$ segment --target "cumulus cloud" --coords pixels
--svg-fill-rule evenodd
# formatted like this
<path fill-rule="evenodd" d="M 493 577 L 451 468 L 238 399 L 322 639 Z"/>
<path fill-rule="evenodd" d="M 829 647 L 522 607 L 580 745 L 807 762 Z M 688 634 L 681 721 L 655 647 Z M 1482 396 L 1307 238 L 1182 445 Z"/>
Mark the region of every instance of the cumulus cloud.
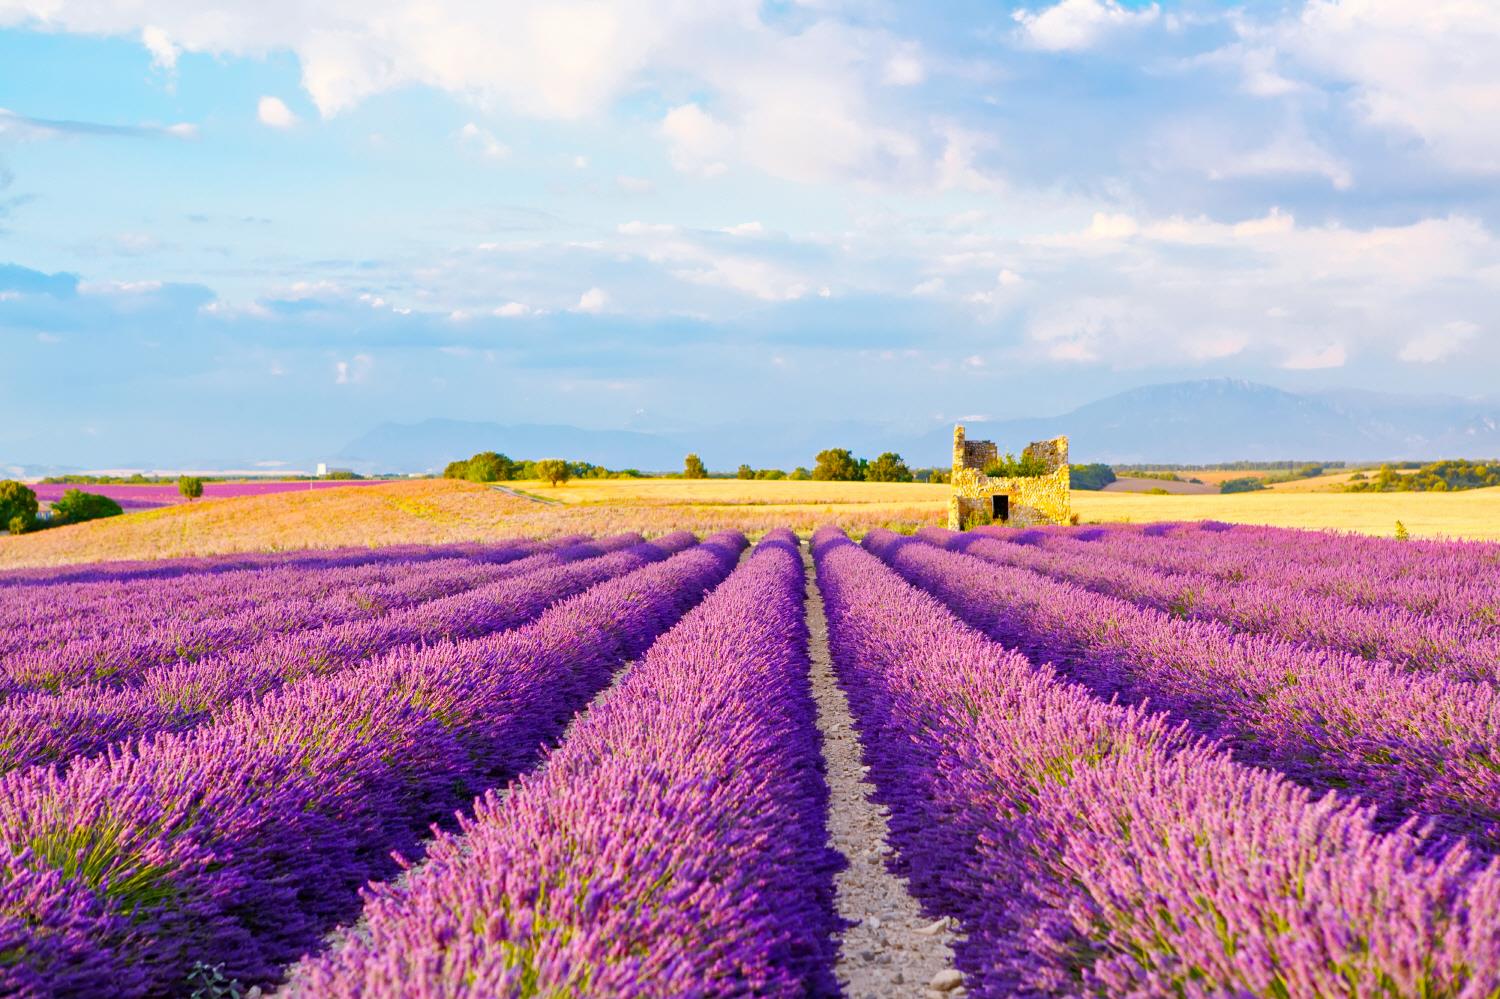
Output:
<path fill-rule="evenodd" d="M 189 51 L 250 58 L 287 50 L 299 59 L 303 89 L 323 116 L 337 115 L 380 93 L 411 85 L 432 87 L 489 107 L 545 119 L 578 120 L 606 111 L 623 95 L 657 85 L 678 113 L 662 124 L 674 156 L 693 172 L 721 173 L 729 152 L 774 175 L 798 180 L 849 177 L 892 181 L 904 170 L 925 169 L 923 142 L 907 133 L 925 130 L 919 117 L 902 123 L 894 109 L 872 100 L 872 92 L 884 86 L 913 86 L 925 79 L 926 69 L 913 44 L 885 30 L 841 20 L 834 11 L 812 8 L 795 30 L 765 14 L 756 0 L 690 5 L 671 0 L 629 0 L 603 5 L 587 0 L 523 0 L 502 4 L 473 4 L 455 0 L 373 0 L 365 4 L 225 1 L 206 17 L 198 5 L 169 0 L 145 5 L 111 5 L 82 0 L 21 0 L 0 10 L 0 25 L 31 22 L 46 29 L 140 38 L 159 63 Z M 681 94 L 707 95 L 683 104 Z"/>
<path fill-rule="evenodd" d="M 609 294 L 600 287 L 593 287 L 582 293 L 575 307 L 575 311 L 586 313 L 595 314 L 602 312 L 609 305 Z"/>
<path fill-rule="evenodd" d="M 287 129 L 297 124 L 298 118 L 280 98 L 273 96 L 262 96 L 259 100 L 257 106 L 257 117 L 261 124 L 278 129 Z"/>
<path fill-rule="evenodd" d="M 1500 129 L 1483 125 L 1500 120 L 1500 62 L 1493 57 L 1500 48 L 1500 5 L 1470 0 L 1428 0 L 1420 5 L 1399 0 L 1310 0 L 1297 16 L 1277 26 L 1273 34 L 1276 44 L 1309 72 L 1351 89 L 1355 110 L 1368 122 L 1419 138 L 1444 159 L 1462 168 L 1489 171 L 1500 170 Z"/>
<path fill-rule="evenodd" d="M 1430 364 L 1445 360 L 1461 352 L 1476 336 L 1481 328 L 1476 323 L 1456 320 L 1425 331 L 1402 345 L 1397 355 L 1401 360 L 1415 363 Z"/>
<path fill-rule="evenodd" d="M 725 173 L 728 168 L 725 161 L 732 150 L 734 140 L 733 131 L 694 102 L 671 108 L 661 121 L 661 133 L 669 141 L 672 163 L 678 170 L 712 177 Z"/>
<path fill-rule="evenodd" d="M 1080 51 L 1095 47 L 1116 31 L 1146 25 L 1159 20 L 1160 11 L 1156 4 L 1138 11 L 1127 9 L 1114 0 L 1063 0 L 1054 6 L 1039 11 L 1019 10 L 1012 15 L 1019 25 L 1019 33 L 1024 43 L 1031 47 L 1047 51 Z"/>
<path fill-rule="evenodd" d="M 148 24 L 141 32 L 141 42 L 152 55 L 152 66 L 169 72 L 175 70 L 179 53 L 179 50 L 164 30 Z"/>

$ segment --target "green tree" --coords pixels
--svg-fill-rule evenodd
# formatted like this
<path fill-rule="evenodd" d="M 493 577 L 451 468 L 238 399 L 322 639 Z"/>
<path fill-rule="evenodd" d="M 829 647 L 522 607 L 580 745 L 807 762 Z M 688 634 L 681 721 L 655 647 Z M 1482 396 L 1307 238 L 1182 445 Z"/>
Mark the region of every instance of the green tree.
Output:
<path fill-rule="evenodd" d="M 1220 487 L 1220 492 L 1224 494 L 1240 493 L 1263 490 L 1267 488 L 1260 477 L 1244 477 L 1224 481 Z"/>
<path fill-rule="evenodd" d="M 20 534 L 34 527 L 38 506 L 35 492 L 22 483 L 12 480 L 2 480 L 0 484 L 0 523 L 5 523 L 11 534 Z"/>
<path fill-rule="evenodd" d="M 97 494 L 88 493 L 78 489 L 69 489 L 57 500 L 52 503 L 53 519 L 60 524 L 68 524 L 121 515 L 123 511 L 119 503 L 109 497 Z"/>
<path fill-rule="evenodd" d="M 796 481 L 807 481 L 812 479 L 811 473 L 804 467 L 798 466 L 789 474 L 788 479 Z"/>
<path fill-rule="evenodd" d="M 741 464 L 738 468 L 736 478 L 743 480 L 750 480 L 755 478 L 755 471 L 747 464 Z"/>
<path fill-rule="evenodd" d="M 755 478 L 759 480 L 781 480 L 787 477 L 786 473 L 781 469 L 760 469 L 755 471 Z"/>
<path fill-rule="evenodd" d="M 1099 463 L 1072 465 L 1069 470 L 1071 488 L 1082 490 L 1100 490 L 1117 479 L 1116 473 L 1110 465 Z"/>
<path fill-rule="evenodd" d="M 690 453 L 685 457 L 683 477 L 687 479 L 702 479 L 707 478 L 707 470 L 701 458 L 695 453 Z"/>
<path fill-rule="evenodd" d="M 1047 474 L 1050 470 L 1044 460 L 1025 453 L 1019 458 L 1008 452 L 985 467 L 984 472 L 987 476 L 1001 478 L 1039 477 Z"/>
<path fill-rule="evenodd" d="M 468 462 L 465 460 L 456 460 L 446 464 L 441 477 L 449 479 L 468 479 Z"/>
<path fill-rule="evenodd" d="M 194 475 L 179 475 L 177 479 L 177 491 L 187 498 L 190 502 L 203 495 L 203 480 Z"/>
<path fill-rule="evenodd" d="M 477 482 L 509 481 L 514 476 L 515 464 L 506 455 L 491 451 L 474 454 L 465 464 L 465 478 Z"/>
<path fill-rule="evenodd" d="M 548 482 L 554 487 L 569 480 L 572 474 L 567 462 L 560 459 L 544 459 L 534 463 L 535 471 L 538 477 Z"/>
<path fill-rule="evenodd" d="M 886 451 L 870 462 L 864 476 L 867 481 L 878 482 L 913 482 L 913 474 L 899 454 Z"/>
<path fill-rule="evenodd" d="M 859 465 L 849 449 L 836 448 L 823 450 L 816 455 L 814 468 L 810 476 L 815 480 L 822 481 L 857 481 L 860 477 Z"/>

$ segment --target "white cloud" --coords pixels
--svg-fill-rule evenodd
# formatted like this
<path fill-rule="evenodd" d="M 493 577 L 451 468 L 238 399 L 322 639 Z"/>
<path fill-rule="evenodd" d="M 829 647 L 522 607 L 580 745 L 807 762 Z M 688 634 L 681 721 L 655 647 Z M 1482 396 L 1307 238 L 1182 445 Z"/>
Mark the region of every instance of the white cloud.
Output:
<path fill-rule="evenodd" d="M 141 36 L 142 43 L 152 55 L 152 66 L 169 72 L 175 70 L 179 51 L 166 32 L 157 27 L 149 25 L 142 29 Z"/>
<path fill-rule="evenodd" d="M 259 121 L 266 126 L 279 129 L 289 128 L 297 124 L 298 118 L 281 99 L 273 96 L 262 96 L 259 100 L 257 107 L 257 116 Z"/>
<path fill-rule="evenodd" d="M 575 311 L 586 313 L 595 314 L 602 312 L 607 306 L 609 302 L 609 294 L 601 288 L 593 287 L 582 293 L 576 306 Z"/>
<path fill-rule="evenodd" d="M 1280 49 L 1296 60 L 1305 71 L 1351 88 L 1354 109 L 1368 122 L 1419 138 L 1448 163 L 1460 168 L 1489 171 L 1500 170 L 1500 109 L 1500 4 L 1482 0 L 1309 0 L 1298 16 L 1280 24 L 1272 36 Z"/>
<path fill-rule="evenodd" d="M 774 257 L 779 241 L 757 238 L 766 234 L 759 222 L 745 223 L 721 229 L 718 233 L 736 237 L 734 250 L 725 251 L 725 241 L 708 232 L 682 229 L 678 226 L 631 221 L 617 226 L 618 234 L 631 238 L 630 251 L 644 256 L 646 260 L 664 266 L 673 277 L 688 283 L 731 290 L 767 301 L 788 301 L 807 296 L 815 287 L 810 278 L 789 269 Z"/>
<path fill-rule="evenodd" d="M 646 178 L 622 175 L 616 178 L 616 186 L 622 191 L 630 194 L 639 195 L 651 194 L 655 192 L 655 184 Z"/>
<path fill-rule="evenodd" d="M 1136 235 L 1139 230 L 1139 226 L 1135 219 L 1125 214 L 1097 212 L 1093 215 L 1091 223 L 1085 234 L 1086 238 L 1102 240 L 1114 240 L 1126 238 Z"/>
<path fill-rule="evenodd" d="M 277 52 L 293 53 L 301 68 L 301 85 L 321 115 L 334 116 L 377 94 L 415 85 L 441 90 L 484 108 L 552 120 L 579 120 L 609 112 L 624 95 L 652 92 L 673 109 L 661 131 L 682 170 L 711 175 L 744 163 L 780 178 L 812 182 L 856 180 L 908 189 L 932 183 L 934 151 L 940 140 L 920 112 L 885 99 L 890 86 L 913 87 L 927 79 L 926 59 L 916 45 L 869 20 L 823 4 L 805 6 L 794 27 L 768 16 L 759 0 L 696 4 L 672 0 L 523 0 L 481 5 L 459 0 L 377 0 L 307 4 L 283 0 L 219 0 L 209 13 L 187 0 L 160 0 L 147 4 L 111 4 L 88 0 L 14 0 L 0 9 L 0 26 L 32 22 L 46 30 L 146 38 L 159 60 L 179 51 L 258 59 Z"/>
<path fill-rule="evenodd" d="M 1019 10 L 1012 15 L 1020 26 L 1019 33 L 1023 42 L 1031 47 L 1047 51 L 1079 51 L 1092 48 L 1116 31 L 1150 24 L 1159 18 L 1160 11 L 1156 4 L 1138 11 L 1129 10 L 1114 0 L 1063 0 L 1054 6 L 1038 12 Z"/>
<path fill-rule="evenodd" d="M 1295 351 L 1282 362 L 1282 367 L 1289 370 L 1317 370 L 1341 367 L 1347 362 L 1347 350 L 1342 344 L 1334 343 L 1320 349 L 1308 349 Z"/>
<path fill-rule="evenodd" d="M 487 129 L 482 128 L 470 121 L 457 131 L 459 140 L 477 149 L 486 157 L 493 160 L 502 160 L 510 155 L 510 147 L 498 139 Z"/>
<path fill-rule="evenodd" d="M 883 76 L 884 82 L 894 86 L 912 86 L 922 83 L 926 78 L 925 66 L 913 53 L 903 51 L 892 55 L 885 63 Z"/>
<path fill-rule="evenodd" d="M 532 315 L 537 312 L 529 306 L 520 302 L 512 301 L 495 308 L 492 313 L 495 317 L 506 318 L 518 318 Z"/>
<path fill-rule="evenodd" d="M 1476 324 L 1466 321 L 1453 321 L 1428 330 L 1408 341 L 1402 346 L 1397 355 L 1403 361 L 1428 364 L 1445 360 L 1459 353 L 1475 338 L 1480 329 Z"/>
<path fill-rule="evenodd" d="M 672 108 L 661 121 L 661 132 L 669 142 L 672 162 L 678 170 L 712 177 L 725 173 L 728 169 L 725 159 L 731 151 L 734 142 L 733 131 L 694 102 Z"/>
<path fill-rule="evenodd" d="M 374 368 L 374 360 L 369 354 L 360 353 L 355 355 L 349 361 L 341 360 L 336 361 L 334 366 L 335 376 L 335 383 L 341 385 L 363 383 Z"/>

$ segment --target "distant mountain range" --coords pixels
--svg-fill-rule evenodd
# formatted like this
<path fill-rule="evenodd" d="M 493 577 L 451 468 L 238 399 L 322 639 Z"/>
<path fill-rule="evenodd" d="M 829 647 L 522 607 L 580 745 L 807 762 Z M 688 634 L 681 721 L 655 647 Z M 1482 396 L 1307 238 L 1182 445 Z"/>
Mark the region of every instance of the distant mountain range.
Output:
<path fill-rule="evenodd" d="M 966 424 L 969 437 L 995 440 L 1002 450 L 1018 451 L 1029 441 L 1062 434 L 1071 436 L 1073 457 L 1079 461 L 1208 463 L 1217 461 L 1302 459 L 1359 461 L 1500 456 L 1500 402 L 1351 391 L 1299 394 L 1240 380 L 1216 379 L 1147 386 L 1116 394 L 1060 415 Z M 897 450 L 913 465 L 948 465 L 953 427 L 949 423 L 923 431 L 853 421 L 790 426 L 746 425 L 667 433 L 585 429 L 555 425 L 513 425 L 433 419 L 414 424 L 382 424 L 341 449 L 337 460 L 367 471 L 435 471 L 453 459 L 491 448 L 514 457 L 562 456 L 617 468 L 634 467 L 645 471 L 678 470 L 687 451 L 698 452 L 712 470 L 732 469 L 743 461 L 757 467 L 811 466 L 813 455 L 824 447 L 849 447 L 862 455 Z"/>
<path fill-rule="evenodd" d="M 966 423 L 969 437 L 995 440 L 1002 451 L 1018 452 L 1030 441 L 1060 434 L 1070 435 L 1074 461 L 1207 463 L 1236 460 L 1431 460 L 1445 457 L 1500 458 L 1500 401 L 1349 391 L 1297 393 L 1247 381 L 1220 379 L 1152 385 L 1121 392 L 1058 415 Z M 258 461 L 266 455 L 171 453 L 171 441 L 142 440 L 135 454 L 74 458 L 100 464 L 31 464 L 0 453 L 0 476 L 37 476 L 104 468 L 224 470 L 254 468 L 264 472 L 310 468 L 321 461 L 367 473 L 439 471 L 449 461 L 491 448 L 517 458 L 564 457 L 619 468 L 661 471 L 681 469 L 684 454 L 697 452 L 713 471 L 732 470 L 743 462 L 758 468 L 810 466 L 819 449 L 844 446 L 865 457 L 896 450 L 913 466 L 946 466 L 950 461 L 952 424 L 913 420 L 904 424 L 851 420 L 747 423 L 658 432 L 585 429 L 571 425 L 507 424 L 431 419 L 411 424 L 383 423 L 335 451 L 280 453 L 276 462 Z"/>

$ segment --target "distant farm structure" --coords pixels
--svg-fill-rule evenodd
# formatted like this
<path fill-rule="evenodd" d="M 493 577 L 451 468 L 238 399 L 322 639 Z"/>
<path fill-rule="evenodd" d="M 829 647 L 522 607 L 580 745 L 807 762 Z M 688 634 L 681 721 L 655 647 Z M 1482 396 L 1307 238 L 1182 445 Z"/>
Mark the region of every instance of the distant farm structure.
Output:
<path fill-rule="evenodd" d="M 994 523 L 1020 527 L 1068 522 L 1072 514 L 1068 459 L 1069 440 L 1064 436 L 1030 443 L 1024 450 L 1020 462 L 1002 463 L 996 444 L 990 441 L 966 439 L 965 428 L 957 424 L 954 432 L 953 459 L 948 525 L 951 529 L 960 530 L 978 523 Z M 1023 474 L 989 474 L 993 469 L 1008 473 L 1019 471 Z"/>

